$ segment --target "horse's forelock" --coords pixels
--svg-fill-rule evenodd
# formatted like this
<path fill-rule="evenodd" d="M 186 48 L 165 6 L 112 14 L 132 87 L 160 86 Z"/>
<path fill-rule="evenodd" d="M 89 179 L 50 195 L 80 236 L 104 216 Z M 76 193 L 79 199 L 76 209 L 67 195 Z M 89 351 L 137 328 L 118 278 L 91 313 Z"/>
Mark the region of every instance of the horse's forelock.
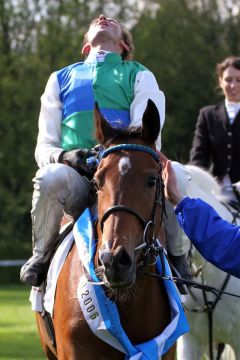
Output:
<path fill-rule="evenodd" d="M 106 139 L 105 143 L 110 144 L 116 141 L 120 141 L 124 143 L 136 139 L 141 138 L 141 128 L 128 128 L 126 129 L 115 129 L 115 130 L 111 138 Z"/>

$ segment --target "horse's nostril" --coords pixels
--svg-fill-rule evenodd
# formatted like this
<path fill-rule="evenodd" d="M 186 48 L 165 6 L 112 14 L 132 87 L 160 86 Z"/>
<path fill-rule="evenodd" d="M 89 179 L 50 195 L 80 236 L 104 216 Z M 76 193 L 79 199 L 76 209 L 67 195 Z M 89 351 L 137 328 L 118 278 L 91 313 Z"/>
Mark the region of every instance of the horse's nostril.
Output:
<path fill-rule="evenodd" d="M 127 250 L 123 249 L 122 250 L 118 255 L 117 253 L 116 258 L 117 260 L 119 265 L 122 266 L 131 266 L 132 262 L 130 257 L 126 251 Z"/>
<path fill-rule="evenodd" d="M 128 270 L 132 265 L 132 261 L 129 255 L 126 250 L 122 247 L 119 247 L 115 253 L 113 259 L 113 265 L 121 271 Z"/>
<path fill-rule="evenodd" d="M 103 251 L 105 252 L 101 252 L 100 256 L 99 254 L 100 261 L 104 266 L 106 270 L 110 268 L 113 262 L 113 258 L 112 254 L 108 251 Z"/>
<path fill-rule="evenodd" d="M 108 250 L 101 251 L 99 257 L 101 264 L 106 268 L 104 269 L 108 271 L 111 268 L 113 268 L 121 270 L 125 270 L 131 268 L 132 264 L 132 261 L 126 250 L 122 247 L 119 247 L 119 248 L 112 252 Z"/>

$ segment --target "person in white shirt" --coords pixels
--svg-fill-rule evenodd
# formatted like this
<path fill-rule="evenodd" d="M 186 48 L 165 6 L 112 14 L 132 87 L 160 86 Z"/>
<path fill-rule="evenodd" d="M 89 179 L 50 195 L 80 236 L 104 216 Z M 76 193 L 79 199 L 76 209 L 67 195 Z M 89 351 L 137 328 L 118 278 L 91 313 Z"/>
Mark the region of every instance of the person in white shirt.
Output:
<path fill-rule="evenodd" d="M 192 148 L 190 152 L 190 163 L 208 170 L 215 176 L 222 187 L 222 194 L 230 200 L 237 201 L 232 184 L 240 181 L 240 88 L 240 57 L 229 56 L 216 66 L 216 70 L 219 86 L 223 93 L 225 100 L 218 104 L 204 107 L 200 110 L 198 119 L 196 125 Z"/>

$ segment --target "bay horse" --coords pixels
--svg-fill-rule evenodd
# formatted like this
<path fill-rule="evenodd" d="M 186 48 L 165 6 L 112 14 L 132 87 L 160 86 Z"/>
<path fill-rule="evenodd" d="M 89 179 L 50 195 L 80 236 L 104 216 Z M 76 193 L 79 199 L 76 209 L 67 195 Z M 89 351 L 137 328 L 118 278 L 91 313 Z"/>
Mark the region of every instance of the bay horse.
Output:
<path fill-rule="evenodd" d="M 216 302 L 216 296 L 210 293 L 205 294 L 200 290 L 192 288 L 189 293 L 185 298 L 185 304 L 187 311 L 187 315 L 190 326 L 190 332 L 182 337 L 178 343 L 177 350 L 177 358 L 180 360 L 202 360 L 202 358 L 233 360 L 240 359 L 240 345 L 238 332 L 235 330 L 240 328 L 240 312 L 239 299 L 223 294 L 220 300 Z M 187 196 L 194 197 L 199 197 L 211 205 L 223 219 L 240 225 L 240 220 L 239 215 L 236 210 L 226 203 L 221 194 L 221 190 L 220 186 L 214 177 L 208 172 L 196 166 L 187 164 L 183 165 L 173 161 L 173 166 L 178 179 L 178 183 L 182 193 Z M 232 275 L 229 279 L 227 274 L 206 261 L 193 246 L 190 254 L 190 258 L 195 276 L 194 279 L 198 282 L 213 286 L 217 289 L 221 289 L 225 283 L 225 290 L 231 293 L 240 295 L 240 281 Z M 210 353 L 209 342 L 209 330 L 211 330 L 208 315 L 212 316 L 212 354 Z M 229 355 L 230 351 L 227 347 L 221 355 L 218 350 L 224 348 L 224 344 L 230 345 L 236 356 Z M 209 304 L 209 314 L 207 312 L 206 299 Z M 214 309 L 210 308 L 214 303 Z"/>
<path fill-rule="evenodd" d="M 95 272 L 102 281 L 103 287 L 109 302 L 116 304 L 122 326 L 132 344 L 138 344 L 150 341 L 167 328 L 173 316 L 170 306 L 167 292 L 162 280 L 144 274 L 148 272 L 156 275 L 155 256 L 153 242 L 157 239 L 164 239 L 161 223 L 163 208 L 163 192 L 161 176 L 161 165 L 155 149 L 155 142 L 160 130 L 160 120 L 156 106 L 149 100 L 142 119 L 142 129 L 130 132 L 113 129 L 101 115 L 99 111 L 95 109 L 95 117 L 96 137 L 100 144 L 104 145 L 105 150 L 93 179 L 97 190 L 98 198 L 98 221 L 95 228 L 97 243 L 94 259 Z M 81 359 L 88 360 L 121 360 L 126 359 L 125 354 L 94 335 L 85 319 L 77 297 L 77 291 L 79 280 L 84 274 L 84 270 L 74 243 L 69 253 L 59 276 L 55 296 L 54 310 L 52 319 L 56 338 L 56 350 L 51 344 L 47 335 L 41 316 L 37 314 L 38 327 L 44 351 L 48 359 L 73 360 Z M 176 351 L 174 342 L 162 356 L 156 354 L 151 359 L 174 360 Z M 149 359 L 138 355 L 127 358 L 132 359 Z M 82 297 L 87 294 L 82 293 Z"/>

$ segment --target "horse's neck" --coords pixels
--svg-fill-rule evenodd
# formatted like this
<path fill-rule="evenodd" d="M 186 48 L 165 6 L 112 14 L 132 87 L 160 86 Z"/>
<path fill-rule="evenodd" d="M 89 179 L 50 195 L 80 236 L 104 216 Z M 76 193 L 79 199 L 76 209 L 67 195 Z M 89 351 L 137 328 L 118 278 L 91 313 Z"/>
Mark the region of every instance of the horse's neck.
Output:
<path fill-rule="evenodd" d="M 156 279 L 152 277 L 140 275 L 135 284 L 129 301 L 117 303 L 122 324 L 124 329 L 133 342 L 142 342 L 147 340 L 145 339 L 151 339 L 162 332 L 170 322 L 170 311 L 167 294 L 164 286 L 161 280 Z M 152 268 L 150 272 L 153 272 Z"/>
<path fill-rule="evenodd" d="M 191 178 L 189 182 L 189 186 L 188 188 L 190 192 L 195 192 L 196 194 L 200 191 L 200 194 L 205 193 L 207 197 L 208 196 L 213 197 L 219 197 L 221 194 L 221 188 L 220 186 L 211 174 L 204 170 L 195 166 L 191 165 L 185 165 L 186 171 L 190 174 Z"/>

